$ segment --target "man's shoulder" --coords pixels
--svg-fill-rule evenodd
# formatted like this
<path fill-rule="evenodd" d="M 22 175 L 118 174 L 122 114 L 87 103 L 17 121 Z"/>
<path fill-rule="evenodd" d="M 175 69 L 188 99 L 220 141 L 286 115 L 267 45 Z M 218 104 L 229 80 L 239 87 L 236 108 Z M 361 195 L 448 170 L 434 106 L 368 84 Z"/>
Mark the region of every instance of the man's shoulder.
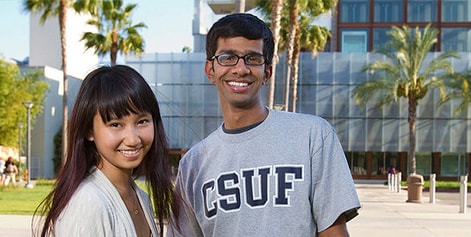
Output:
<path fill-rule="evenodd" d="M 273 115 L 275 121 L 281 122 L 285 124 L 296 124 L 296 123 L 309 126 L 309 125 L 314 124 L 324 125 L 328 125 L 330 124 L 327 120 L 320 116 L 312 114 L 302 113 L 297 113 L 281 111 L 274 111 L 272 115 Z"/>

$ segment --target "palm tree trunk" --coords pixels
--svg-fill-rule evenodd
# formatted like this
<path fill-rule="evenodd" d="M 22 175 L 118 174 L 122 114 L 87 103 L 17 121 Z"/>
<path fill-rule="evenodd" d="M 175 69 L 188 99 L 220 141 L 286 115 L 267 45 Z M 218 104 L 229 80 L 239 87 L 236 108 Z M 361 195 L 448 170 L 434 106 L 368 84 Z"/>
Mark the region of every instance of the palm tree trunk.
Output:
<path fill-rule="evenodd" d="M 292 112 L 296 112 L 297 96 L 298 73 L 299 71 L 299 58 L 301 49 L 300 40 L 300 33 L 299 25 L 296 30 L 295 44 L 294 47 L 293 59 L 292 62 L 293 62 L 292 73 L 293 86 L 292 91 Z"/>
<path fill-rule="evenodd" d="M 289 111 L 289 99 L 290 85 L 291 79 L 290 81 L 292 66 L 293 68 L 293 53 L 294 49 L 295 37 L 297 26 L 298 8 L 297 4 L 297 0 L 289 0 L 289 18 L 290 24 L 288 37 L 287 52 L 287 69 L 286 76 L 285 99 L 285 111 Z"/>
<path fill-rule="evenodd" d="M 238 13 L 244 13 L 245 11 L 245 0 L 236 0 L 235 5 L 236 3 L 236 7 L 235 12 Z"/>
<path fill-rule="evenodd" d="M 61 41 L 62 66 L 63 78 L 63 104 L 62 139 L 61 144 L 62 142 L 62 154 L 61 165 L 64 166 L 66 162 L 67 158 L 66 154 L 68 149 L 67 145 L 68 135 L 67 137 L 68 123 L 68 87 L 67 68 L 66 37 L 67 9 L 67 0 L 60 0 L 59 4 L 59 21 Z"/>
<path fill-rule="evenodd" d="M 409 170 L 409 174 L 416 174 L 416 159 L 415 155 L 416 145 L 416 130 L 417 106 L 418 104 L 417 99 L 413 98 L 409 98 L 409 110 L 408 114 L 409 132 L 409 165 L 408 163 Z"/>
<path fill-rule="evenodd" d="M 118 35 L 116 31 L 117 30 L 113 30 L 112 35 L 112 44 L 110 50 L 110 57 L 111 65 L 116 65 L 118 49 Z"/>
<path fill-rule="evenodd" d="M 274 40 L 274 52 L 272 62 L 272 73 L 271 78 L 269 82 L 269 86 L 268 103 L 269 108 L 273 108 L 274 106 L 274 99 L 276 79 L 276 67 L 279 60 L 278 57 L 278 44 L 280 36 L 280 30 L 281 12 L 283 4 L 283 0 L 278 0 L 270 2 L 273 4 L 272 9 L 271 15 L 272 21 L 272 32 Z"/>

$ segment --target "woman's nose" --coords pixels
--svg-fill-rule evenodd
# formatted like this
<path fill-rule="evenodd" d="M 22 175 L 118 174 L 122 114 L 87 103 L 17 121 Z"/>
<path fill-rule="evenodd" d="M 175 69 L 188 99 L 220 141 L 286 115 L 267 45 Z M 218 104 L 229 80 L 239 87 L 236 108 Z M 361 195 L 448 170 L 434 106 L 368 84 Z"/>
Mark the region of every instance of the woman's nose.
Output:
<path fill-rule="evenodd" d="M 125 138 L 124 140 L 126 145 L 131 146 L 135 146 L 141 143 L 141 139 L 139 134 L 139 130 L 135 127 L 133 126 L 131 126 L 126 129 Z"/>

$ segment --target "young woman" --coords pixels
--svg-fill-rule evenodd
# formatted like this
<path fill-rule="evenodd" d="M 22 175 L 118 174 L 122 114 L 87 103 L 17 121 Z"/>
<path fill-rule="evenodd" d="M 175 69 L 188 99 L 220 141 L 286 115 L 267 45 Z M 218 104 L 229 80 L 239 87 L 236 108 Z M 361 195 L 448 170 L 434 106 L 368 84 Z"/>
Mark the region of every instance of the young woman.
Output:
<path fill-rule="evenodd" d="M 101 67 L 91 72 L 84 80 L 78 94 L 70 119 L 67 142 L 68 146 L 66 163 L 59 173 L 53 190 L 40 205 L 36 211 L 33 223 L 35 236 L 157 236 L 163 236 L 163 221 L 173 207 L 174 213 L 178 206 L 178 197 L 174 195 L 170 171 L 167 158 L 167 142 L 157 101 L 152 90 L 142 76 L 129 66 L 118 65 Z M 133 182 L 138 177 L 144 177 L 154 205 L 155 215 L 160 227 L 160 234 L 155 224 L 151 200 L 147 194 Z"/>

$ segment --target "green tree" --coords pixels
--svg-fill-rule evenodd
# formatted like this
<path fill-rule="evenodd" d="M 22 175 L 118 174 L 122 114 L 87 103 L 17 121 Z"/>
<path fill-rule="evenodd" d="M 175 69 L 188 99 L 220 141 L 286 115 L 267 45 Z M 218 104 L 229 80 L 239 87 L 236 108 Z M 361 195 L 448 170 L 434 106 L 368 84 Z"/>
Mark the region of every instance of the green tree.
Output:
<path fill-rule="evenodd" d="M 60 30 L 61 46 L 61 50 L 63 81 L 63 86 L 62 121 L 62 139 L 62 164 L 65 164 L 67 145 L 66 140 L 67 142 L 68 114 L 68 90 L 67 67 L 66 23 L 67 21 L 67 11 L 70 6 L 72 6 L 73 0 L 25 0 L 23 5 L 25 10 L 34 13 L 40 13 L 41 15 L 40 21 L 43 23 L 49 18 L 53 17 L 58 16 L 59 26 Z"/>
<path fill-rule="evenodd" d="M 384 46 L 375 52 L 385 56 L 385 60 L 380 60 L 370 63 L 363 67 L 362 72 L 368 72 L 377 76 L 377 77 L 371 80 L 367 80 L 354 88 L 353 93 L 354 98 L 361 108 L 365 108 L 370 100 L 374 99 L 379 106 L 397 101 L 401 97 L 407 99 L 408 105 L 409 141 L 408 168 L 409 174 L 416 174 L 416 159 L 415 155 L 416 141 L 416 129 L 417 109 L 419 102 L 431 89 L 435 88 L 439 90 L 441 98 L 444 99 L 446 95 L 445 85 L 442 76 L 436 76 L 439 72 L 453 73 L 453 68 L 451 64 L 447 59 L 452 58 L 459 58 L 455 52 L 449 51 L 441 53 L 428 64 L 424 63 L 425 58 L 437 41 L 437 30 L 433 29 L 429 25 L 421 32 L 418 27 L 414 31 L 405 25 L 402 28 L 394 27 L 388 32 L 390 39 Z"/>
<path fill-rule="evenodd" d="M 43 109 L 43 105 L 49 84 L 40 79 L 41 74 L 38 71 L 21 74 L 17 65 L 12 64 L 8 64 L 0 60 L 0 145 L 10 147 L 16 147 L 18 143 L 18 123 L 27 124 L 26 109 L 22 103 L 24 101 L 31 101 L 35 104 L 31 109 L 31 121 L 34 125 L 34 118 L 41 113 Z"/>
<path fill-rule="evenodd" d="M 191 53 L 192 52 L 192 48 L 188 46 L 185 46 L 183 47 L 181 52 L 184 53 Z"/>
<path fill-rule="evenodd" d="M 458 114 L 465 112 L 468 108 L 471 103 L 471 92 L 470 88 L 471 84 L 471 70 L 467 71 L 462 73 L 456 73 L 448 75 L 445 80 L 446 84 L 451 90 L 446 96 L 446 98 L 439 104 L 441 105 L 452 100 L 456 100 L 461 101 L 453 113 Z"/>
<path fill-rule="evenodd" d="M 125 56 L 132 52 L 139 56 L 144 50 L 144 38 L 139 34 L 139 30 L 147 26 L 143 23 L 134 24 L 131 20 L 132 12 L 138 4 L 129 4 L 124 7 L 122 0 L 96 1 L 84 1 L 78 0 L 74 7 L 79 12 L 85 11 L 91 13 L 92 17 L 87 23 L 97 28 L 98 32 L 85 32 L 81 40 L 85 40 L 85 45 L 87 49 L 91 48 L 95 49 L 95 53 L 101 56 L 108 54 L 110 55 L 110 64 L 115 65 L 116 63 L 118 52 L 122 52 Z"/>

